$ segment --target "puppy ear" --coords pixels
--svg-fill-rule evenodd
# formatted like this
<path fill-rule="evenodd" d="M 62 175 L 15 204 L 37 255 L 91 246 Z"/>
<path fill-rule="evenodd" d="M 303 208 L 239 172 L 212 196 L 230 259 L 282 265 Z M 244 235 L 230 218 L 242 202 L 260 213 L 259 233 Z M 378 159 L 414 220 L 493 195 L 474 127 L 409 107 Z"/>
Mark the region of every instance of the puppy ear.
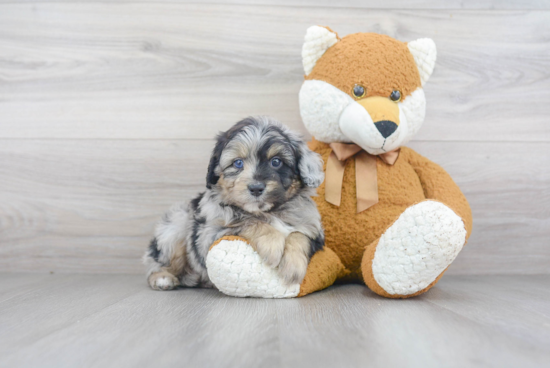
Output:
<path fill-rule="evenodd" d="M 219 176 L 216 172 L 217 167 L 219 166 L 219 162 L 222 152 L 226 145 L 228 140 L 226 136 L 226 133 L 222 132 L 223 133 L 218 134 L 216 144 L 211 155 L 210 161 L 209 163 L 206 181 L 206 188 L 211 189 L 213 185 L 217 184 L 218 180 L 219 180 Z"/>
<path fill-rule="evenodd" d="M 298 166 L 299 174 L 303 183 L 308 187 L 317 188 L 324 180 L 323 161 L 320 155 L 310 150 L 304 141 L 300 141 L 298 147 L 299 151 Z"/>
<path fill-rule="evenodd" d="M 216 185 L 219 179 L 219 176 L 216 171 L 219 165 L 219 161 L 223 151 L 228 143 L 241 131 L 248 126 L 257 124 L 254 118 L 248 117 L 238 122 L 234 125 L 226 132 L 220 132 L 216 138 L 217 140 L 216 144 L 212 153 L 208 168 L 207 179 L 206 185 L 208 189 L 212 189 L 212 185 Z"/>

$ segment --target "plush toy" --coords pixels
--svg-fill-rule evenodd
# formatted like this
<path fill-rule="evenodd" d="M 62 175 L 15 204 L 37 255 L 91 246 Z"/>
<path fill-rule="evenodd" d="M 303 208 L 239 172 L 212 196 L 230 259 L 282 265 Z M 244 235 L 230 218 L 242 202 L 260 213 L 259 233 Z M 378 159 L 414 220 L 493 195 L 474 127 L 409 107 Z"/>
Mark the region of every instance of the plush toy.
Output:
<path fill-rule="evenodd" d="M 325 181 L 318 189 L 319 196 L 315 198 L 322 217 L 326 239 L 324 248 L 312 257 L 302 284 L 285 285 L 274 270 L 266 266 L 245 239 L 234 237 L 221 239 L 213 245 L 207 258 L 209 278 L 219 290 L 229 295 L 264 297 L 289 297 L 302 296 L 325 288 L 336 282 L 361 281 L 377 294 L 391 298 L 407 298 L 426 292 L 438 281 L 465 244 L 472 227 L 471 211 L 466 199 L 449 175 L 439 166 L 404 145 L 416 134 L 423 122 L 425 114 L 425 95 L 422 87 L 433 72 L 436 58 L 436 46 L 430 38 L 403 43 L 385 35 L 370 33 L 351 34 L 341 39 L 328 27 L 313 26 L 308 29 L 302 51 L 305 80 L 299 95 L 301 115 L 306 128 L 314 137 L 309 147 L 321 155 L 325 164 Z"/>

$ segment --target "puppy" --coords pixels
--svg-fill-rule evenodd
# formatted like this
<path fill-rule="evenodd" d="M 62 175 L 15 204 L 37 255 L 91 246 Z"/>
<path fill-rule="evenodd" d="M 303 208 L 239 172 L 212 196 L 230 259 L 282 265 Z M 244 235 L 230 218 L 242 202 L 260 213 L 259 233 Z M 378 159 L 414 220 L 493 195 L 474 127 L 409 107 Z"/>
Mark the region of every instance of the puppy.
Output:
<path fill-rule="evenodd" d="M 323 163 L 319 155 L 309 150 L 303 140 L 276 121 L 266 117 L 250 117 L 239 122 L 226 132 L 220 133 L 209 163 L 205 193 L 201 193 L 188 204 L 175 206 L 163 218 L 156 228 L 155 235 L 144 257 L 149 285 L 154 289 L 167 290 L 180 286 L 196 287 L 213 287 L 206 270 L 205 260 L 210 247 L 216 239 L 229 235 L 237 235 L 246 238 L 269 266 L 275 268 L 286 283 L 299 283 L 303 280 L 311 256 L 324 246 L 324 235 L 319 214 L 311 196 L 316 195 L 315 189 L 324 181 Z"/>

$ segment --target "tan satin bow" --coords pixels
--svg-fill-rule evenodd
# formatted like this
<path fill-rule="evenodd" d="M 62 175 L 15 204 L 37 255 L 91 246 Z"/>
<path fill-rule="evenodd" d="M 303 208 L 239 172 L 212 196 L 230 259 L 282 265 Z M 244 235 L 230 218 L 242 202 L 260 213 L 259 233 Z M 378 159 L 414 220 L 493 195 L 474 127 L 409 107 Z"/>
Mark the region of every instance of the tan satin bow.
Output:
<path fill-rule="evenodd" d="M 345 168 L 345 161 L 355 155 L 356 182 L 357 214 L 378 203 L 377 173 L 376 162 L 376 156 L 371 155 L 355 144 L 331 143 L 330 146 L 332 150 L 327 162 L 325 188 L 325 200 L 330 203 L 340 207 L 344 172 Z M 399 150 L 395 150 L 378 156 L 387 164 L 392 165 L 396 162 L 399 154 Z"/>

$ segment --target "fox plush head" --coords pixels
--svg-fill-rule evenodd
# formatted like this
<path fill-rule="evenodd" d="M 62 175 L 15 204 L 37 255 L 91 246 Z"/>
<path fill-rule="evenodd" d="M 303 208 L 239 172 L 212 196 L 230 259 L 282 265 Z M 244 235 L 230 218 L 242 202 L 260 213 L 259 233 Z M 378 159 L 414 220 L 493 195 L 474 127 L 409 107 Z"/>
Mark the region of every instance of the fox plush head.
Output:
<path fill-rule="evenodd" d="M 425 114 L 425 96 L 422 87 L 431 75 L 435 64 L 436 56 L 436 48 L 433 40 L 425 38 L 405 43 L 384 35 L 372 33 L 357 33 L 341 38 L 328 27 L 312 26 L 307 31 L 302 51 L 305 80 L 299 95 L 301 116 L 307 129 L 317 140 L 327 143 L 339 142 L 356 144 L 372 155 L 377 155 L 396 150 L 407 142 L 416 134 L 423 122 Z"/>

